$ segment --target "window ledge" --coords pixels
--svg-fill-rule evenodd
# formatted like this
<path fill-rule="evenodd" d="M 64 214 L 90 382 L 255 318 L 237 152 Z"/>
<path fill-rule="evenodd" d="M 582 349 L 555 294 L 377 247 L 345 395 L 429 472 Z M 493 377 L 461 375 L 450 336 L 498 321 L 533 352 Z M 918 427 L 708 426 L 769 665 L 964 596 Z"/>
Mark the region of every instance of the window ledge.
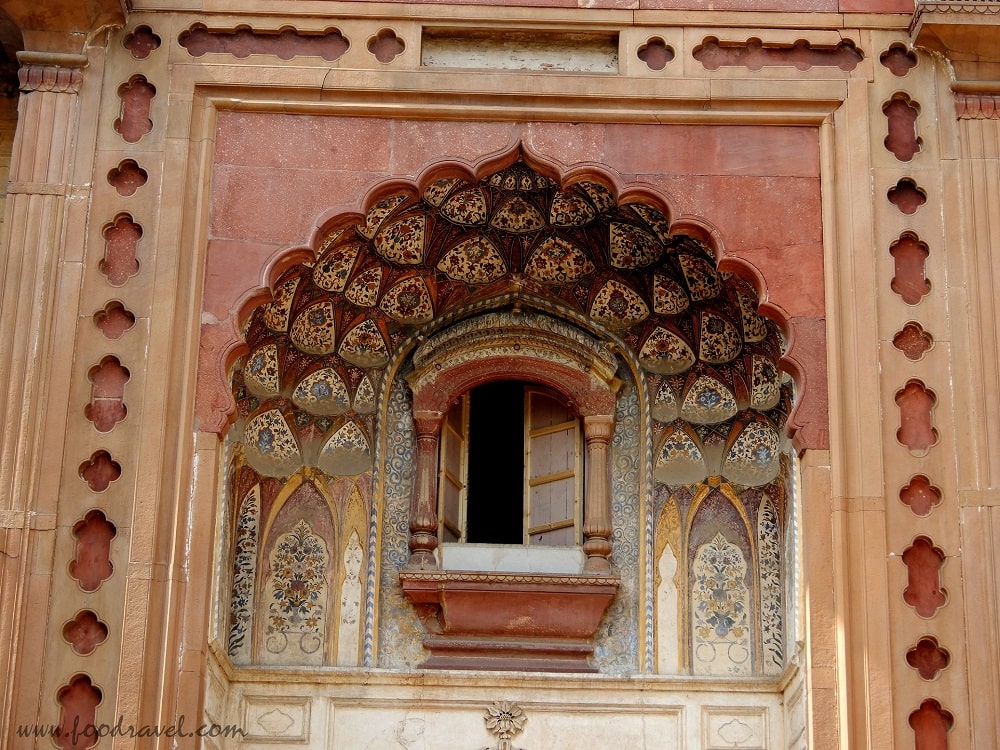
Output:
<path fill-rule="evenodd" d="M 427 634 L 424 645 L 432 654 L 422 667 L 452 669 L 459 668 L 534 671 L 593 672 L 589 659 L 594 649 L 592 641 L 605 611 L 620 587 L 620 578 L 615 576 L 483 571 L 403 571 L 399 574 L 404 593 L 416 604 Z"/>

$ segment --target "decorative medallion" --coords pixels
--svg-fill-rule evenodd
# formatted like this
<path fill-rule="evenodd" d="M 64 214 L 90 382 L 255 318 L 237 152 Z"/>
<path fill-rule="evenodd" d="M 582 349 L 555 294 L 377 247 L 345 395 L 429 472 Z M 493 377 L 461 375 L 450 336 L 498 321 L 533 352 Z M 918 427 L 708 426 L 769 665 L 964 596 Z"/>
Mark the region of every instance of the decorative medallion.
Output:
<path fill-rule="evenodd" d="M 581 195 L 574 193 L 559 191 L 555 195 L 551 204 L 549 214 L 549 222 L 552 226 L 563 227 L 582 227 L 591 222 L 596 216 L 596 212 L 590 203 Z"/>
<path fill-rule="evenodd" d="M 679 254 L 679 259 L 691 299 L 698 301 L 714 298 L 721 292 L 721 284 L 719 276 L 712 263 L 706 259 L 686 254 Z"/>
<path fill-rule="evenodd" d="M 679 283 L 664 273 L 656 272 L 653 276 L 653 305 L 655 313 L 665 315 L 679 315 L 687 309 L 690 303 L 686 293 Z"/>
<path fill-rule="evenodd" d="M 481 188 L 476 187 L 463 190 L 452 195 L 441 207 L 441 215 L 450 221 L 461 226 L 473 227 L 485 225 L 487 216 L 487 205 L 486 198 Z"/>
<path fill-rule="evenodd" d="M 717 379 L 708 375 L 700 375 L 689 385 L 683 399 L 681 407 L 681 418 L 696 424 L 716 424 L 734 417 L 738 410 L 736 400 L 730 389 Z"/>
<path fill-rule="evenodd" d="M 486 729 L 492 733 L 498 740 L 497 750 L 513 750 L 511 743 L 514 736 L 523 731 L 524 724 L 527 719 L 522 709 L 516 703 L 505 701 L 494 701 L 492 705 L 487 706 L 485 715 Z"/>
<path fill-rule="evenodd" d="M 742 337 L 740 332 L 734 324 L 722 316 L 706 309 L 701 315 L 699 333 L 699 357 L 701 361 L 713 364 L 723 364 L 731 361 L 739 355 L 742 349 Z"/>
<path fill-rule="evenodd" d="M 298 467 L 301 458 L 298 443 L 290 427 L 278 409 L 270 409 L 252 418 L 246 426 L 244 441 L 247 451 L 247 457 L 253 468 L 264 474 L 278 476 L 286 474 Z"/>
<path fill-rule="evenodd" d="M 345 296 L 352 303 L 360 307 L 372 307 L 376 304 L 382 280 L 382 266 L 374 266 L 364 271 L 355 278 L 347 289 Z"/>
<path fill-rule="evenodd" d="M 339 415 L 344 413 L 350 408 L 350 404 L 347 387 L 342 377 L 332 368 L 327 367 L 316 371 L 303 378 L 293 391 L 292 400 L 299 407 L 313 414 L 320 415 Z"/>
<path fill-rule="evenodd" d="M 662 245 L 651 233 L 634 225 L 617 222 L 611 222 L 609 230 L 609 254 L 612 266 L 623 269 L 632 269 L 650 265 L 658 260 L 662 251 Z"/>
<path fill-rule="evenodd" d="M 379 306 L 381 310 L 398 322 L 409 324 L 420 324 L 428 322 L 433 318 L 434 311 L 430 293 L 424 280 L 421 276 L 409 276 L 397 282 L 386 292 Z"/>
<path fill-rule="evenodd" d="M 373 238 L 384 220 L 397 208 L 401 205 L 406 202 L 407 198 L 406 194 L 396 194 L 383 199 L 376 203 L 366 214 L 365 224 L 356 227 L 356 231 L 369 240 Z"/>
<path fill-rule="evenodd" d="M 545 219 L 535 207 L 516 194 L 500 205 L 491 218 L 490 225 L 498 230 L 514 234 L 523 234 L 537 231 L 545 226 Z"/>
<path fill-rule="evenodd" d="M 591 306 L 590 313 L 591 317 L 613 328 L 629 328 L 636 324 L 641 322 L 649 316 L 649 307 L 639 294 L 629 286 L 615 279 L 609 279 L 598 291 Z"/>
<path fill-rule="evenodd" d="M 387 260 L 404 265 L 416 265 L 422 263 L 424 259 L 425 219 L 424 214 L 413 214 L 387 226 L 378 233 L 374 240 L 374 246 L 377 253 Z"/>
<path fill-rule="evenodd" d="M 279 285 L 275 291 L 273 301 L 264 306 L 263 317 L 265 325 L 271 330 L 277 332 L 287 332 L 290 312 L 296 291 L 301 280 L 300 276 L 296 276 Z"/>
<path fill-rule="evenodd" d="M 312 271 L 313 282 L 321 289 L 332 292 L 342 292 L 361 250 L 361 245 L 356 242 L 335 246 L 319 258 Z"/>
<path fill-rule="evenodd" d="M 291 327 L 289 334 L 290 339 L 297 349 L 308 354 L 323 355 L 333 352 L 335 345 L 335 323 L 333 306 L 330 300 L 323 300 L 307 307 L 297 315 Z"/>
<path fill-rule="evenodd" d="M 639 353 L 640 364 L 648 371 L 667 375 L 685 372 L 692 367 L 695 362 L 695 357 L 691 348 L 680 335 L 658 325 L 651 332 L 641 346 Z"/>
<path fill-rule="evenodd" d="M 277 343 L 270 343 L 262 346 L 252 352 L 244 366 L 243 375 L 244 382 L 251 393 L 261 398 L 267 398 L 275 396 L 280 392 L 280 385 Z"/>
<path fill-rule="evenodd" d="M 559 237 L 549 237 L 537 247 L 525 265 L 525 273 L 539 282 L 554 284 L 564 284 L 578 281 L 593 272 L 594 264 L 583 250 L 570 242 Z"/>
<path fill-rule="evenodd" d="M 388 346 L 377 324 L 370 319 L 365 319 L 348 331 L 341 342 L 338 353 L 341 357 L 351 363 L 363 368 L 384 366 L 388 361 L 389 357 Z"/>
<path fill-rule="evenodd" d="M 663 379 L 657 390 L 651 406 L 651 411 L 652 417 L 658 421 L 666 423 L 674 420 L 679 416 L 680 402 L 676 392 L 668 379 Z"/>
<path fill-rule="evenodd" d="M 444 253 L 437 265 L 438 269 L 454 280 L 470 284 L 485 284 L 498 280 L 507 274 L 508 268 L 504 259 L 493 243 L 486 237 L 478 234 L 452 247 Z"/>

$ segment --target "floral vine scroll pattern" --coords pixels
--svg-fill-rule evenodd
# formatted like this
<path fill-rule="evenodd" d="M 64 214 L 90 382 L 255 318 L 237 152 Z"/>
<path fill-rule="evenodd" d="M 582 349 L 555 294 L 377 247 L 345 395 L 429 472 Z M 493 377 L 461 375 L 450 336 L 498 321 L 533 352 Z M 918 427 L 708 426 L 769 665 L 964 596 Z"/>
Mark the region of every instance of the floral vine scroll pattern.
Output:
<path fill-rule="evenodd" d="M 279 539 L 271 555 L 271 601 L 269 606 L 266 644 L 269 652 L 281 655 L 290 645 L 301 654 L 300 659 L 322 661 L 325 630 L 326 575 L 329 558 L 324 542 L 314 534 L 309 524 L 302 519 L 292 530 Z M 298 643 L 294 644 L 296 635 Z"/>
<path fill-rule="evenodd" d="M 780 533 L 777 513 L 770 498 L 765 498 L 760 507 L 758 522 L 758 547 L 760 564 L 761 638 L 763 663 L 762 670 L 766 675 L 779 675 L 784 665 L 783 632 L 782 622 L 783 616 L 781 575 Z"/>
<path fill-rule="evenodd" d="M 250 631 L 254 606 L 254 580 L 256 573 L 258 538 L 258 519 L 259 509 L 258 488 L 255 488 L 245 499 L 237 522 L 233 571 L 228 652 L 238 663 L 250 663 Z"/>
<path fill-rule="evenodd" d="M 691 615 L 695 674 L 746 675 L 752 672 L 749 616 L 749 592 L 746 582 L 747 562 L 740 548 L 730 543 L 720 531 L 712 541 L 700 548 L 694 561 Z"/>

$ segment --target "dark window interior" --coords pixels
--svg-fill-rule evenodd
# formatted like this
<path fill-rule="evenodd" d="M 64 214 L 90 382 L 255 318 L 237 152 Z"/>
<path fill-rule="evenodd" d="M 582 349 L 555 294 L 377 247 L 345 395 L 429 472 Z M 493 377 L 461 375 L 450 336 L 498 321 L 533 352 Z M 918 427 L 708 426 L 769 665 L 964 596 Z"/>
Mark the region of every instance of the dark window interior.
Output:
<path fill-rule="evenodd" d="M 469 419 L 467 541 L 472 543 L 523 544 L 524 420 L 524 383 L 517 381 L 495 381 L 474 388 L 471 392 Z"/>

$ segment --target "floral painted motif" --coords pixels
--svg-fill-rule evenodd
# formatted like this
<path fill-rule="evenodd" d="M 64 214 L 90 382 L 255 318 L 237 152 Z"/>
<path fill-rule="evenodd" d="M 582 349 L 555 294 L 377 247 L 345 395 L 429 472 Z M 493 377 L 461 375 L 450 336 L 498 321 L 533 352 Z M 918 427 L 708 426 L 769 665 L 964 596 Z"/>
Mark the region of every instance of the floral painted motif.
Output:
<path fill-rule="evenodd" d="M 439 207 L 443 202 L 449 193 L 458 186 L 463 186 L 468 183 L 458 178 L 444 178 L 434 182 L 426 188 L 423 194 L 423 199 L 432 206 Z"/>
<path fill-rule="evenodd" d="M 690 303 L 686 293 L 681 285 L 668 275 L 661 273 L 654 273 L 653 288 L 653 306 L 656 313 L 666 315 L 679 315 L 687 309 Z"/>
<path fill-rule="evenodd" d="M 485 224 L 487 215 L 487 204 L 485 196 L 481 188 L 468 188 L 452 195 L 441 207 L 441 215 L 456 224 L 463 226 L 477 226 Z"/>
<path fill-rule="evenodd" d="M 361 307 L 372 307 L 376 304 L 382 280 L 382 266 L 375 266 L 364 271 L 355 278 L 345 293 L 345 297 L 352 303 Z"/>
<path fill-rule="evenodd" d="M 746 675 L 752 673 L 751 644 L 751 632 L 749 623 L 750 595 L 746 581 L 747 565 L 743 550 L 729 542 L 720 532 L 707 544 L 698 549 L 692 566 L 691 589 L 691 619 L 693 650 L 693 672 L 699 675 Z"/>
<path fill-rule="evenodd" d="M 609 253 L 612 266 L 623 269 L 632 269 L 650 265 L 658 260 L 663 249 L 663 245 L 649 232 L 636 226 L 619 222 L 612 222 L 610 226 Z"/>
<path fill-rule="evenodd" d="M 680 424 L 673 424 L 665 430 L 654 461 L 653 476 L 656 481 L 669 485 L 682 485 L 701 480 L 706 474 L 705 462 L 700 443 L 690 428 Z"/>
<path fill-rule="evenodd" d="M 278 356 L 278 349 L 276 344 L 270 343 L 262 346 L 252 352 L 244 367 L 243 374 L 244 382 L 251 393 L 262 398 L 277 396 L 280 390 Z"/>
<path fill-rule="evenodd" d="M 680 254 L 679 259 L 691 299 L 698 301 L 714 298 L 719 295 L 721 288 L 719 275 L 713 266 L 707 259 L 687 254 Z"/>
<path fill-rule="evenodd" d="M 609 279 L 598 291 L 591 306 L 590 313 L 591 317 L 614 328 L 628 328 L 646 319 L 649 315 L 649 307 L 640 295 L 630 287 L 623 283 L 614 279 Z"/>
<path fill-rule="evenodd" d="M 370 319 L 365 319 L 347 332 L 340 345 L 338 352 L 344 359 L 360 367 L 380 367 L 387 363 L 389 358 L 388 346 L 375 322 Z"/>
<path fill-rule="evenodd" d="M 630 203 L 629 208 L 637 214 L 650 228 L 661 242 L 667 242 L 671 235 L 670 225 L 669 221 L 660 210 L 650 205 L 639 203 Z"/>
<path fill-rule="evenodd" d="M 755 420 L 747 423 L 732 444 L 726 454 L 723 463 L 723 474 L 732 481 L 747 486 L 762 486 L 776 478 L 780 470 L 780 439 L 775 429 L 764 421 Z"/>
<path fill-rule="evenodd" d="M 375 238 L 374 245 L 376 252 L 387 260 L 404 265 L 416 265 L 421 263 L 424 259 L 425 217 L 421 214 L 416 214 L 404 218 L 382 229 Z"/>
<path fill-rule="evenodd" d="M 376 400 L 375 391 L 369 376 L 365 375 L 361 379 L 355 392 L 353 403 L 353 409 L 360 414 L 367 414 L 375 411 L 376 405 Z"/>
<path fill-rule="evenodd" d="M 345 413 L 351 407 L 346 384 L 341 376 L 333 369 L 328 367 L 315 371 L 301 380 L 293 391 L 292 400 L 298 406 L 313 414 L 322 415 L 337 415 Z"/>
<path fill-rule="evenodd" d="M 699 356 L 702 361 L 713 364 L 721 364 L 729 362 L 738 357 L 742 349 L 742 337 L 740 332 L 734 324 L 720 315 L 705 309 L 701 316 L 699 343 Z"/>
<path fill-rule="evenodd" d="M 271 409 L 261 414 L 256 416 L 248 422 L 245 433 L 247 445 L 272 461 L 282 461 L 297 456 L 299 451 L 296 439 L 280 411 L 276 409 Z"/>
<path fill-rule="evenodd" d="M 780 372 L 773 362 L 767 357 L 755 353 L 751 360 L 751 382 L 750 404 L 752 408 L 763 410 L 774 408 L 780 400 L 781 392 Z"/>
<path fill-rule="evenodd" d="M 297 349 L 308 354 L 323 355 L 333 352 L 335 344 L 335 321 L 332 303 L 328 300 L 322 300 L 302 310 L 296 317 L 291 327 L 289 338 Z"/>
<path fill-rule="evenodd" d="M 381 310 L 394 319 L 403 323 L 418 324 L 430 321 L 433 317 L 434 311 L 430 293 L 422 277 L 418 276 L 411 276 L 403 279 L 392 286 L 386 293 L 379 306 Z"/>
<path fill-rule="evenodd" d="M 522 234 L 540 230 L 545 224 L 545 219 L 535 207 L 519 196 L 514 196 L 503 203 L 495 212 L 490 221 L 490 225 L 496 229 L 514 234 Z"/>
<path fill-rule="evenodd" d="M 596 217 L 596 212 L 590 203 L 581 195 L 574 193 L 559 191 L 554 195 L 549 212 L 549 221 L 551 225 L 561 227 L 584 227 Z"/>
<path fill-rule="evenodd" d="M 495 281 L 506 275 L 508 271 L 507 263 L 494 244 L 485 236 L 477 235 L 456 245 L 444 253 L 436 267 L 454 280 L 472 284 L 483 284 Z"/>
<path fill-rule="evenodd" d="M 325 605 L 327 601 L 326 576 L 329 560 L 325 543 L 317 536 L 305 520 L 301 520 L 292 530 L 279 538 L 270 555 L 271 574 L 268 587 L 270 598 L 265 636 L 266 649 L 274 654 L 281 654 L 290 648 L 304 655 L 319 654 L 321 659 L 325 636 Z"/>
<path fill-rule="evenodd" d="M 320 257 L 313 269 L 312 274 L 313 282 L 322 289 L 332 292 L 342 292 L 346 285 L 347 280 L 357 260 L 362 247 L 356 242 L 334 246 Z"/>
<path fill-rule="evenodd" d="M 693 423 L 702 424 L 717 424 L 733 417 L 737 412 L 737 404 L 733 392 L 717 379 L 708 375 L 701 375 L 696 378 L 688 388 L 683 400 L 681 408 L 681 417 Z"/>
<path fill-rule="evenodd" d="M 784 665 L 783 624 L 780 530 L 777 514 L 771 499 L 765 496 L 760 506 L 757 529 L 759 565 L 759 579 L 761 606 L 760 620 L 761 624 L 762 667 L 764 674 L 779 675 Z"/>
<path fill-rule="evenodd" d="M 742 320 L 743 334 L 744 341 L 751 343 L 763 341 L 768 335 L 768 327 L 766 319 L 757 312 L 757 301 L 745 291 L 737 288 L 736 292 Z"/>
<path fill-rule="evenodd" d="M 368 239 L 372 239 L 375 235 L 384 220 L 400 206 L 406 202 L 407 195 L 397 194 L 383 199 L 374 205 L 367 213 L 364 225 L 357 228 L 358 233 Z"/>
<path fill-rule="evenodd" d="M 538 246 L 525 266 L 525 274 L 543 283 L 560 284 L 576 282 L 593 272 L 594 264 L 583 250 L 567 240 L 557 237 L 551 237 Z"/>
<path fill-rule="evenodd" d="M 658 325 L 651 332 L 641 346 L 639 353 L 640 362 L 644 368 L 651 372 L 670 375 L 685 372 L 694 365 L 695 359 L 692 349 L 680 335 Z"/>
<path fill-rule="evenodd" d="M 596 207 L 599 213 L 604 213 L 613 209 L 616 205 L 616 200 L 614 194 L 607 188 L 599 183 L 588 181 L 583 181 L 574 186 L 584 191 Z"/>
<path fill-rule="evenodd" d="M 294 277 L 278 286 L 274 293 L 274 300 L 265 306 L 263 315 L 265 324 L 270 330 L 277 332 L 287 331 L 289 315 L 296 291 L 301 281 L 300 277 Z"/>

